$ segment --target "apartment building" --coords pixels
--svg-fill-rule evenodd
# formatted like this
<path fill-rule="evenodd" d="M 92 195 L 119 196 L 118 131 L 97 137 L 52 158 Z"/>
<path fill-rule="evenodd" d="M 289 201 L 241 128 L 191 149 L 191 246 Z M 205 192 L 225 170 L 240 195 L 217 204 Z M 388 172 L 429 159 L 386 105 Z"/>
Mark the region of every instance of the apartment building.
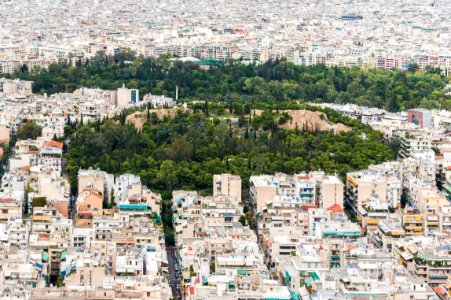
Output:
<path fill-rule="evenodd" d="M 134 104 L 140 101 L 139 96 L 139 90 L 135 89 L 129 89 L 125 87 L 125 85 L 122 86 L 124 87 L 117 89 L 116 104 L 118 107 L 122 107 L 122 108 L 126 107 L 131 104 Z"/>
<path fill-rule="evenodd" d="M 111 203 L 111 191 L 113 190 L 114 180 L 114 175 L 105 172 L 98 169 L 94 170 L 95 169 L 90 169 L 86 170 L 79 170 L 78 175 L 78 195 L 85 189 L 93 189 L 98 191 L 102 195 L 102 199 L 106 199 L 107 203 Z"/>
<path fill-rule="evenodd" d="M 427 128 L 432 126 L 433 122 L 432 115 L 430 111 L 429 110 L 421 109 L 411 109 L 409 110 L 408 111 L 408 122 L 412 123 L 419 126 L 421 128 Z"/>
<path fill-rule="evenodd" d="M 208 293 L 214 297 L 236 299 L 250 297 L 260 299 L 270 297 L 280 299 L 290 299 L 289 290 L 271 277 L 264 261 L 264 256 L 257 242 L 257 237 L 248 226 L 244 226 L 239 221 L 243 211 L 235 196 L 219 193 L 213 196 L 200 197 L 196 192 L 176 191 L 173 194 L 173 206 L 176 237 L 176 241 L 179 246 L 178 261 L 183 279 L 182 292 L 187 299 L 203 298 Z M 214 179 L 214 185 L 222 177 L 218 174 Z M 225 181 L 221 181 L 222 188 Z"/>
<path fill-rule="evenodd" d="M 372 199 L 376 199 L 380 203 L 387 203 L 387 181 L 386 177 L 380 174 L 366 171 L 349 173 L 348 172 L 346 179 L 346 193 L 347 201 L 354 210 L 357 211 L 370 203 Z"/>
<path fill-rule="evenodd" d="M 411 156 L 415 153 L 426 153 L 430 151 L 432 146 L 431 141 L 430 139 L 426 137 L 420 138 L 413 137 L 412 135 L 408 134 L 404 135 L 398 135 L 401 140 L 401 147 L 399 153 L 398 152 L 399 157 L 404 158 Z"/>
<path fill-rule="evenodd" d="M 25 81 L 16 79 L 14 80 L 7 79 L 2 81 L 2 90 L 3 94 L 8 95 L 18 95 L 27 96 L 32 94 L 32 81 Z"/>
<path fill-rule="evenodd" d="M 344 185 L 338 176 L 334 175 L 324 175 L 320 177 L 322 178 L 317 179 L 318 203 L 319 207 L 325 208 L 329 208 L 335 205 L 342 207 L 344 207 Z"/>
<path fill-rule="evenodd" d="M 225 174 L 218 175 L 213 175 L 213 196 L 222 195 L 228 196 L 234 198 L 238 206 L 241 202 L 241 178 L 239 175 Z"/>
<path fill-rule="evenodd" d="M 316 184 L 315 180 L 311 175 L 303 173 L 291 176 L 280 173 L 273 175 L 250 176 L 250 195 L 256 212 L 261 212 L 266 207 L 271 206 L 273 202 L 279 202 L 285 205 L 301 208 L 305 206 L 316 206 Z"/>
<path fill-rule="evenodd" d="M 406 266 L 409 272 L 420 278 L 424 282 L 434 287 L 446 283 L 449 277 L 451 271 L 449 253 L 449 241 L 442 238 L 417 236 L 411 239 L 404 238 L 396 243 L 393 252 L 400 261 L 400 262 Z"/>
<path fill-rule="evenodd" d="M 0 221 L 5 222 L 6 222 L 12 218 L 20 218 L 22 215 L 22 203 L 13 199 L 9 198 L 1 198 L 0 201 Z"/>
<path fill-rule="evenodd" d="M 51 140 L 52 141 L 47 141 L 43 143 L 38 156 L 38 165 L 44 166 L 46 168 L 60 174 L 62 170 L 61 161 L 62 155 L 63 143 L 58 142 Z"/>
<path fill-rule="evenodd" d="M 115 202 L 121 211 L 132 211 L 135 213 L 141 212 L 145 214 L 153 212 L 159 213 L 161 200 L 161 195 L 153 192 L 141 183 L 140 177 L 132 174 L 123 174 L 115 178 L 114 191 Z"/>

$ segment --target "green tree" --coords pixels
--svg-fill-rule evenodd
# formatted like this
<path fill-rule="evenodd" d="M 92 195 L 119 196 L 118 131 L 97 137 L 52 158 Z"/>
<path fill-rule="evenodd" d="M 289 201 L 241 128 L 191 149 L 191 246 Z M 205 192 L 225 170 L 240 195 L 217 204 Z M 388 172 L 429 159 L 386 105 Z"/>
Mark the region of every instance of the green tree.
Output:
<path fill-rule="evenodd" d="M 176 184 L 177 182 L 177 168 L 173 161 L 169 160 L 166 160 L 162 162 L 157 178 L 161 184 L 165 185 L 167 189 L 171 191 Z"/>
<path fill-rule="evenodd" d="M 64 287 L 64 277 L 60 276 L 58 276 L 57 281 L 56 283 L 58 288 L 62 287 L 63 285 Z"/>
<path fill-rule="evenodd" d="M 42 129 L 40 126 L 39 127 L 35 121 L 28 121 L 20 127 L 17 133 L 17 139 L 19 140 L 23 140 L 30 139 L 34 140 L 42 134 Z"/>
<path fill-rule="evenodd" d="M 43 206 L 47 205 L 47 201 L 46 197 L 34 197 L 32 200 L 32 205 L 33 209 L 35 207 L 45 207 Z"/>

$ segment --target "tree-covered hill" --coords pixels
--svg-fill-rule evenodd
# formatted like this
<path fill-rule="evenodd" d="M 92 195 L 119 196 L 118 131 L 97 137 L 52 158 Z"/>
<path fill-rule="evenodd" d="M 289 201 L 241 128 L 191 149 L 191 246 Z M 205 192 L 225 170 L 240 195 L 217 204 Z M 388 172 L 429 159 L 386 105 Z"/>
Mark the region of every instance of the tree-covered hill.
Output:
<path fill-rule="evenodd" d="M 271 61 L 259 65 L 230 62 L 211 64 L 207 70 L 194 63 L 174 61 L 161 58 L 137 58 L 133 54 L 126 52 L 110 57 L 100 53 L 84 65 L 71 66 L 64 64 L 53 64 L 46 70 L 30 73 L 25 68 L 12 76 L 35 81 L 33 91 L 43 93 L 70 92 L 79 87 L 85 86 L 106 89 L 115 89 L 125 83 L 127 87 L 140 89 L 141 96 L 146 93 L 159 94 L 175 97 L 176 86 L 179 87 L 180 98 L 194 98 L 203 100 L 245 103 L 256 101 L 264 101 L 268 103 L 276 103 L 288 100 L 299 100 L 310 102 L 354 103 L 366 106 L 384 108 L 390 111 L 397 111 L 417 107 L 451 109 L 451 98 L 442 91 L 449 79 L 439 74 L 441 70 L 431 69 L 426 72 L 420 71 L 414 68 L 410 71 L 393 71 L 362 68 L 327 68 L 323 65 L 309 66 L 297 66 L 283 60 Z"/>
<path fill-rule="evenodd" d="M 277 123 L 284 117 L 273 110 L 267 109 L 259 116 L 243 111 L 237 113 L 233 111 L 235 121 L 225 118 L 216 118 L 218 112 L 222 114 L 222 107 L 210 103 L 210 107 L 194 108 L 192 112 L 180 112 L 173 118 L 166 117 L 158 119 L 155 113 L 147 113 L 147 121 L 139 132 L 133 125 L 124 123 L 124 116 L 74 128 L 66 128 L 71 140 L 66 154 L 68 174 L 75 192 L 78 169 L 91 167 L 98 168 L 114 174 L 131 173 L 140 175 L 144 183 L 151 187 L 163 190 L 184 189 L 193 189 L 208 190 L 211 186 L 212 174 L 228 172 L 242 175 L 244 185 L 247 185 L 250 174 L 271 174 L 277 172 L 291 173 L 314 170 L 321 170 L 342 175 L 351 170 L 362 169 L 373 163 L 377 163 L 394 158 L 395 154 L 387 145 L 381 133 L 359 122 L 340 115 L 331 110 L 326 110 L 327 119 L 333 122 L 342 122 L 353 130 L 334 135 L 333 130 L 327 131 L 290 130 L 280 128 Z"/>

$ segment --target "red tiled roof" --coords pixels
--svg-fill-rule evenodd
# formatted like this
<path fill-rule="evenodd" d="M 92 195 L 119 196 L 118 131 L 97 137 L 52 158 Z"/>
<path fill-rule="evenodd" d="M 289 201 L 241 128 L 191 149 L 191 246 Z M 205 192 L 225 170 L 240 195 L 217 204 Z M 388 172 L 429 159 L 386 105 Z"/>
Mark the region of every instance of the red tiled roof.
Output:
<path fill-rule="evenodd" d="M 1 200 L 0 198 L 0 203 L 12 203 L 15 201 L 11 198 L 2 198 Z"/>
<path fill-rule="evenodd" d="M 351 244 L 347 244 L 349 245 L 346 245 L 346 248 L 349 250 L 351 250 L 355 248 L 355 245 Z"/>
<path fill-rule="evenodd" d="M 438 287 L 433 287 L 434 292 L 440 295 L 442 295 L 446 294 L 446 290 L 441 286 L 436 286 Z"/>
<path fill-rule="evenodd" d="M 314 205 L 304 205 L 303 208 L 304 211 L 307 211 L 311 208 L 316 208 L 316 206 Z"/>
<path fill-rule="evenodd" d="M 117 244 L 133 244 L 135 243 L 134 240 L 119 240 L 121 241 L 116 241 Z"/>
<path fill-rule="evenodd" d="M 339 205 L 337 204 L 335 204 L 330 207 L 326 209 L 330 211 L 331 211 L 335 213 L 342 213 L 344 212 L 343 208 Z"/>
<path fill-rule="evenodd" d="M 190 288 L 189 286 L 188 294 L 190 295 L 194 295 L 195 291 L 194 287 L 192 285 Z"/>
<path fill-rule="evenodd" d="M 44 142 L 42 147 L 44 148 L 47 147 L 55 147 L 61 149 L 63 148 L 63 143 L 58 142 L 56 141 L 50 140 L 52 141 L 48 141 Z"/>

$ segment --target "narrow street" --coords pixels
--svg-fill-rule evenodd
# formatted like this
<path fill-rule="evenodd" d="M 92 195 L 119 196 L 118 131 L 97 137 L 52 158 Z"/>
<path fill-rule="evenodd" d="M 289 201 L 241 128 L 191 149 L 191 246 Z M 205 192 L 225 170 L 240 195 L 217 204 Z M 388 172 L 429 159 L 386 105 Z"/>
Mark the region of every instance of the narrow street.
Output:
<path fill-rule="evenodd" d="M 177 298 L 178 299 L 182 299 L 181 288 L 181 282 L 180 277 L 178 271 L 178 263 L 177 261 L 175 247 L 173 246 L 169 246 L 166 248 L 167 250 L 168 265 L 170 284 L 172 291 L 173 296 Z"/>

